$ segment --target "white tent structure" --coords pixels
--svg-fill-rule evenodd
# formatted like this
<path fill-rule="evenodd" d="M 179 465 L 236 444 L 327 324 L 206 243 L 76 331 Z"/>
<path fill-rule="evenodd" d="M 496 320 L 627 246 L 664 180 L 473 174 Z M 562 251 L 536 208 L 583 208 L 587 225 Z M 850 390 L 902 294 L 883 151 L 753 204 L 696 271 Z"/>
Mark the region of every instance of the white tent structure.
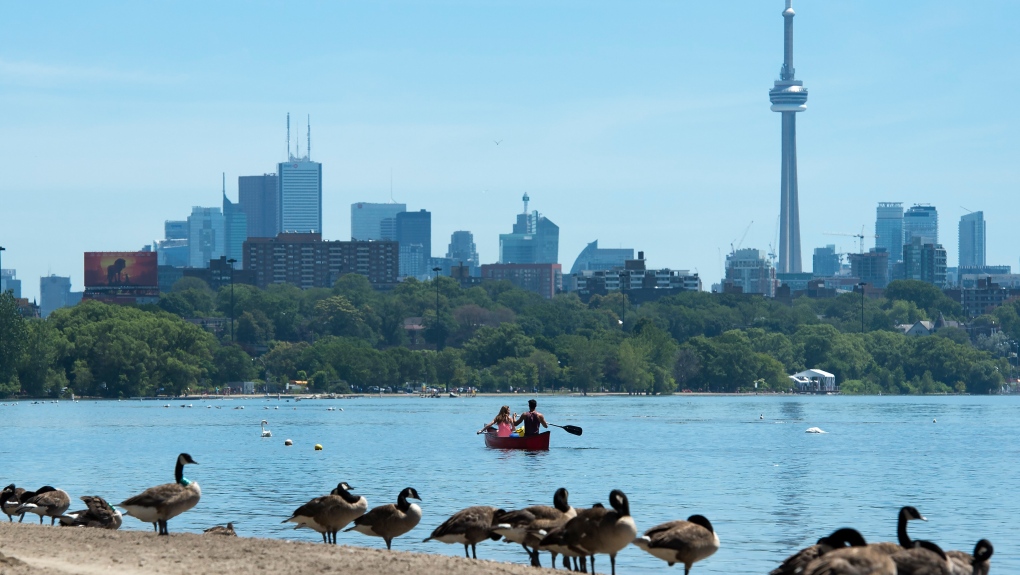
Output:
<path fill-rule="evenodd" d="M 801 392 L 814 393 L 837 392 L 838 388 L 835 382 L 835 375 L 818 369 L 809 369 L 790 376 L 788 377 L 794 382 L 796 391 Z"/>

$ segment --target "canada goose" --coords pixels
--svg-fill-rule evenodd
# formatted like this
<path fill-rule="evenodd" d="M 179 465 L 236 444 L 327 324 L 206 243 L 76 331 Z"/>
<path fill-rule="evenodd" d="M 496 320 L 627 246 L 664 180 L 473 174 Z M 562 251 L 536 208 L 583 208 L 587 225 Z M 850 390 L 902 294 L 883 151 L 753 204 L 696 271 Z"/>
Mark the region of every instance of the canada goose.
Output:
<path fill-rule="evenodd" d="M 900 550 L 890 556 L 896 567 L 896 575 L 952 575 L 951 562 L 939 546 L 929 541 L 915 540 L 912 548 Z"/>
<path fill-rule="evenodd" d="M 399 492 L 396 504 L 388 504 L 376 507 L 367 513 L 356 518 L 353 526 L 344 531 L 354 530 L 365 535 L 382 537 L 386 543 L 387 549 L 391 549 L 391 543 L 393 539 L 410 531 L 419 523 L 422 516 L 421 508 L 416 504 L 408 503 L 408 497 L 421 501 L 420 497 L 414 488 L 408 487 Z"/>
<path fill-rule="evenodd" d="M 568 504 L 569 492 L 564 488 L 558 488 L 554 494 L 553 506 L 532 506 L 508 512 L 501 517 L 498 525 L 491 531 L 504 537 L 507 541 L 520 544 L 528 554 L 533 566 L 540 566 L 538 547 L 542 537 L 538 534 L 543 531 L 547 532 L 552 529 L 566 523 L 570 518 L 576 516 L 576 511 Z"/>
<path fill-rule="evenodd" d="M 718 549 L 720 544 L 719 539 L 708 519 L 701 515 L 692 515 L 685 521 L 672 521 L 658 525 L 646 531 L 642 537 L 634 539 L 633 543 L 653 556 L 666 561 L 669 566 L 682 562 L 685 567 L 684 574 L 688 575 L 693 564 L 714 554 Z"/>
<path fill-rule="evenodd" d="M 629 501 L 624 493 L 617 489 L 610 492 L 609 500 L 612 510 L 606 513 L 598 524 L 595 532 L 595 544 L 592 550 L 595 554 L 609 554 L 611 562 L 611 574 L 615 575 L 615 558 L 617 553 L 629 544 L 636 538 L 637 530 L 633 519 L 630 515 Z"/>
<path fill-rule="evenodd" d="M 101 528 L 116 530 L 122 526 L 122 514 L 111 506 L 100 496 L 83 496 L 79 499 L 86 503 L 87 509 L 66 513 L 58 518 L 62 526 L 79 526 Z"/>
<path fill-rule="evenodd" d="M 994 549 L 991 543 L 985 539 L 981 539 L 976 544 L 972 555 L 961 551 L 948 551 L 946 554 L 952 565 L 952 571 L 954 575 L 988 575 L 990 568 L 990 559 L 993 553 Z"/>
<path fill-rule="evenodd" d="M 177 457 L 175 469 L 175 482 L 151 487 L 117 505 L 125 510 L 126 514 L 148 523 L 152 523 L 159 535 L 168 535 L 167 521 L 194 507 L 200 501 L 201 491 L 199 484 L 184 477 L 183 470 L 185 464 L 197 464 L 189 454 L 182 453 Z"/>
<path fill-rule="evenodd" d="M 17 488 L 14 484 L 10 484 L 0 492 L 0 508 L 2 508 L 2 512 L 8 516 L 9 522 L 13 522 L 13 516 L 16 510 L 20 505 L 22 496 L 26 491 L 22 488 Z M 23 520 L 23 515 L 20 516 Z"/>
<path fill-rule="evenodd" d="M 602 503 L 595 503 L 592 508 L 584 509 L 575 509 L 575 516 L 569 519 L 564 523 L 546 531 L 540 530 L 538 534 L 542 536 L 537 547 L 539 551 L 549 551 L 553 557 L 553 568 L 555 568 L 555 560 L 557 555 L 563 555 L 563 568 L 570 568 L 570 559 L 574 559 L 574 570 L 580 570 L 581 566 L 577 564 L 579 558 L 585 562 L 588 554 L 570 546 L 576 543 L 583 537 L 584 527 L 589 518 L 595 515 L 600 516 L 606 511 Z"/>
<path fill-rule="evenodd" d="M 897 543 L 885 542 L 869 545 L 871 547 L 880 549 L 887 554 L 891 555 L 904 549 L 909 549 L 914 547 L 914 543 L 909 536 L 907 530 L 907 523 L 911 520 L 917 520 L 928 521 L 914 506 L 903 506 L 898 513 L 897 530 Z"/>
<path fill-rule="evenodd" d="M 788 557 L 780 566 L 770 572 L 769 575 L 796 575 L 802 573 L 807 564 L 830 551 L 845 547 L 847 543 L 853 546 L 865 546 L 866 543 L 860 533 L 853 529 L 845 528 L 835 531 L 827 537 L 820 538 L 815 544 L 801 550 Z"/>
<path fill-rule="evenodd" d="M 888 553 L 874 545 L 868 546 L 861 535 L 853 529 L 844 529 L 833 533 L 828 539 L 837 539 L 837 534 L 841 532 L 848 533 L 852 532 L 853 537 L 846 537 L 838 541 L 823 542 L 819 544 L 835 548 L 808 563 L 801 572 L 804 575 L 897 575 L 897 567 Z M 850 543 L 850 547 L 841 546 L 844 541 Z"/>
<path fill-rule="evenodd" d="M 67 493 L 62 490 L 54 488 L 50 486 L 44 486 L 36 491 L 35 495 L 22 502 L 18 509 L 14 510 L 16 514 L 23 514 L 27 512 L 35 513 L 40 516 L 40 525 L 43 524 L 43 518 L 47 516 L 51 517 L 51 525 L 55 524 L 56 518 L 63 514 L 70 506 L 70 499 Z"/>
<path fill-rule="evenodd" d="M 261 427 L 261 437 L 265 438 L 272 437 L 271 431 L 264 427 L 269 424 L 267 420 L 262 420 L 260 425 Z"/>
<path fill-rule="evenodd" d="M 226 526 L 220 526 L 218 525 L 204 530 L 202 533 L 212 535 L 231 536 L 236 537 L 237 535 L 234 529 L 232 522 L 228 522 Z"/>
<path fill-rule="evenodd" d="M 296 523 L 295 529 L 303 527 L 310 528 L 322 534 L 325 543 L 331 543 L 336 544 L 336 533 L 350 522 L 364 514 L 367 509 L 367 501 L 364 497 L 353 495 L 348 491 L 353 488 L 345 482 L 340 482 L 330 495 L 315 498 L 300 507 L 287 519 L 282 523 L 291 522 Z"/>
<path fill-rule="evenodd" d="M 498 540 L 500 536 L 492 533 L 491 529 L 498 524 L 501 517 L 506 513 L 503 509 L 487 506 L 472 506 L 455 513 L 434 530 L 423 542 L 434 540 L 449 544 L 459 543 L 464 545 L 466 557 L 477 559 L 476 548 L 477 543 L 483 541 L 487 538 Z M 471 554 L 467 553 L 470 546 Z"/>

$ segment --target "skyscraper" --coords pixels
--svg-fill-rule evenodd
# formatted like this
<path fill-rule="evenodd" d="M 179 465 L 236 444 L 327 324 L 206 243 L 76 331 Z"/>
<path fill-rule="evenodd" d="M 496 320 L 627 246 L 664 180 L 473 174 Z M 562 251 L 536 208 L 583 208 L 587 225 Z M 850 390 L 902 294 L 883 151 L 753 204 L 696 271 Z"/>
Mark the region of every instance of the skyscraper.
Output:
<path fill-rule="evenodd" d="M 876 212 L 875 234 L 876 238 L 876 248 L 884 248 L 889 255 L 889 261 L 890 267 L 897 262 L 902 262 L 904 239 L 904 212 L 901 202 L 879 202 Z"/>
<path fill-rule="evenodd" d="M 831 244 L 824 247 L 814 249 L 812 260 L 813 265 L 811 274 L 815 277 L 832 277 L 839 274 L 841 266 L 841 257 L 836 251 L 835 245 Z"/>
<path fill-rule="evenodd" d="M 351 241 L 375 241 L 384 240 L 391 241 L 396 239 L 396 230 L 395 219 L 397 214 L 406 211 L 406 204 L 398 203 L 376 203 L 359 202 L 351 204 Z"/>
<path fill-rule="evenodd" d="M 786 8 L 782 14 L 784 18 L 784 63 L 781 69 L 780 77 L 770 91 L 771 111 L 782 113 L 781 205 L 778 273 L 802 273 L 801 261 L 797 172 L 795 113 L 806 111 L 807 89 L 803 87 L 803 82 L 795 79 L 795 70 L 793 64 L 793 18 L 795 14 L 792 5 L 792 0 L 786 0 Z"/>
<path fill-rule="evenodd" d="M 291 155 L 289 150 L 290 136 L 290 121 L 288 113 L 288 161 L 278 164 L 277 180 L 278 186 L 278 229 L 282 232 L 313 233 L 322 233 L 322 163 L 310 161 L 310 149 L 306 151 L 306 156 L 300 156 L 300 147 L 298 143 L 296 155 Z M 310 148 L 310 124 L 308 144 Z"/>
<path fill-rule="evenodd" d="M 598 248 L 598 239 L 587 245 L 577 257 L 570 271 L 571 275 L 578 274 L 584 271 L 607 270 L 618 268 L 624 268 L 626 261 L 634 259 L 634 250 L 621 248 Z"/>
<path fill-rule="evenodd" d="M 70 305 L 71 282 L 69 277 L 52 275 L 40 277 L 40 315 L 44 318 L 48 317 L 55 310 Z"/>
<path fill-rule="evenodd" d="M 227 260 L 234 259 L 233 268 L 241 270 L 243 258 L 243 245 L 247 237 L 247 216 L 240 208 L 239 204 L 235 204 L 228 199 L 225 193 L 225 180 L 224 178 L 223 201 L 224 233 L 224 255 Z"/>
<path fill-rule="evenodd" d="M 1 294 L 9 290 L 13 292 L 14 298 L 21 298 L 21 280 L 16 279 L 16 270 L 12 269 L 0 269 L 0 294 Z"/>
<path fill-rule="evenodd" d="M 959 226 L 959 267 L 982 267 L 986 265 L 986 240 L 985 223 L 982 210 L 961 216 Z"/>
<path fill-rule="evenodd" d="M 278 224 L 278 208 L 279 200 L 278 179 L 276 174 L 264 174 L 260 176 L 239 176 L 238 181 L 238 207 L 247 217 L 247 237 L 274 237 L 279 233 Z"/>
<path fill-rule="evenodd" d="M 421 279 L 427 278 L 430 272 L 428 265 L 431 254 L 431 213 L 423 209 L 416 212 L 401 212 L 395 215 L 396 229 L 396 239 L 399 245 L 399 275 L 403 277 L 417 277 Z"/>
<path fill-rule="evenodd" d="M 480 262 L 475 243 L 473 240 L 473 234 L 469 231 L 455 231 L 451 236 L 446 258 L 450 260 L 451 265 L 462 265 L 468 268 L 472 277 L 477 277 L 479 274 L 479 268 Z"/>
<path fill-rule="evenodd" d="M 913 238 L 921 238 L 921 244 L 938 244 L 938 215 L 935 207 L 927 204 L 915 204 L 904 213 L 903 222 L 903 245 L 909 244 Z"/>
<path fill-rule="evenodd" d="M 216 259 L 224 255 L 225 245 L 225 221 L 220 208 L 206 208 L 195 206 L 188 220 L 188 248 L 189 252 L 188 266 L 194 268 L 208 268 L 210 259 Z"/>
<path fill-rule="evenodd" d="M 522 199 L 524 204 L 524 211 L 517 215 L 517 221 L 513 226 L 511 234 L 500 234 L 500 252 L 499 263 L 507 264 L 558 263 L 558 241 L 559 227 L 537 211 L 528 212 L 529 196 L 525 193 Z"/>

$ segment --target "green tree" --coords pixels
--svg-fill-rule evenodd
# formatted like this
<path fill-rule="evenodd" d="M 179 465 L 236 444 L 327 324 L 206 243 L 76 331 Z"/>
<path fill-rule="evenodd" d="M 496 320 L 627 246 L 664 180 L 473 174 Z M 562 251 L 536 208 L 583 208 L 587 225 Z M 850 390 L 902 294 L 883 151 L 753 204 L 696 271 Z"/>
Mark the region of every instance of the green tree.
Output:
<path fill-rule="evenodd" d="M 495 365 L 501 359 L 507 357 L 515 357 L 520 358 L 529 356 L 534 350 L 534 340 L 530 337 L 526 336 L 517 324 L 503 324 L 496 328 L 484 327 L 478 330 L 475 336 L 464 345 L 464 357 L 467 363 L 473 367 L 480 368 Z"/>
<path fill-rule="evenodd" d="M 17 375 L 16 367 L 22 355 L 28 330 L 12 292 L 8 290 L 0 294 L 0 395 L 5 397 L 13 395 L 20 391 L 20 382 L 15 382 Z"/>

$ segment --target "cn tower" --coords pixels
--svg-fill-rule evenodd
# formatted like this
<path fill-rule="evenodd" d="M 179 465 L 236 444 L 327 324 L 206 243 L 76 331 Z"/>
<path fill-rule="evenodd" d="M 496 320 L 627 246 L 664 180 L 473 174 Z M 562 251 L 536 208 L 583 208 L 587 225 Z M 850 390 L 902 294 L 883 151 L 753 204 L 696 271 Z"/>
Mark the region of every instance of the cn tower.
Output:
<path fill-rule="evenodd" d="M 778 273 L 798 273 L 802 272 L 798 199 L 796 138 L 796 113 L 806 110 L 807 89 L 803 87 L 803 82 L 795 79 L 795 70 L 793 64 L 793 20 L 795 13 L 792 7 L 792 0 L 786 0 L 786 8 L 782 14 L 784 21 L 784 61 L 779 78 L 770 91 L 771 110 L 782 114 L 781 204 Z"/>

